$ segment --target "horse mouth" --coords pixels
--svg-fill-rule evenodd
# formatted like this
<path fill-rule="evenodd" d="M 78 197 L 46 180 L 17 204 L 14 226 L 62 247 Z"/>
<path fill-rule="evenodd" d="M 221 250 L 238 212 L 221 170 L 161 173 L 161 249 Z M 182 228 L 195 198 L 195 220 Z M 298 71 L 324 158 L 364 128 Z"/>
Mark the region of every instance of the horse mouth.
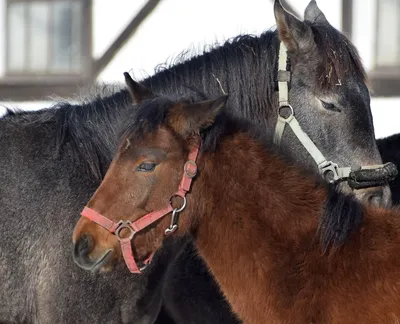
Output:
<path fill-rule="evenodd" d="M 112 257 L 113 249 L 109 249 L 99 258 L 92 264 L 90 269 L 87 270 L 94 272 L 98 271 L 112 259 Z"/>
<path fill-rule="evenodd" d="M 111 261 L 114 250 L 113 249 L 109 249 L 99 258 L 95 260 L 92 260 L 88 255 L 82 256 L 83 255 L 77 256 L 74 255 L 74 260 L 77 265 L 81 268 L 87 271 L 90 271 L 95 272 L 101 270 L 105 265 Z"/>

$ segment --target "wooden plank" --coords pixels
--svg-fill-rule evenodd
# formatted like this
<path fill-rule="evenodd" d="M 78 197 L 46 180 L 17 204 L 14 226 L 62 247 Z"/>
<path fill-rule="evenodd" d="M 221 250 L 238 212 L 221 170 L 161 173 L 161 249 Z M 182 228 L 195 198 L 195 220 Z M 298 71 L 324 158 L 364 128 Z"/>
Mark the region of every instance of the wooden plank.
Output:
<path fill-rule="evenodd" d="M 353 15 L 353 0 L 342 0 L 342 18 L 341 31 L 351 40 L 352 35 Z"/>

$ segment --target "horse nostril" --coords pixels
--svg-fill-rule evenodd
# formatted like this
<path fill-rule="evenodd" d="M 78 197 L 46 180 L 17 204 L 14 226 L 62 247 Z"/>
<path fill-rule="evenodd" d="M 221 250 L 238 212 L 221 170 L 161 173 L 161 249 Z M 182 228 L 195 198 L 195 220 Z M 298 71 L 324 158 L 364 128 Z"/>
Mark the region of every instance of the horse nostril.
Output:
<path fill-rule="evenodd" d="M 366 193 L 367 202 L 371 205 L 376 207 L 380 207 L 384 205 L 383 196 L 383 191 L 382 189 L 379 189 Z"/>
<path fill-rule="evenodd" d="M 93 250 L 93 240 L 92 236 L 87 234 L 83 234 L 74 245 L 74 254 L 73 252 L 75 262 L 79 263 L 83 260 L 87 260 L 90 252 Z"/>
<path fill-rule="evenodd" d="M 377 207 L 390 208 L 392 205 L 392 201 L 390 187 L 386 185 L 382 187 L 376 187 L 361 189 L 354 192 L 357 198 L 362 202 L 367 204 L 371 206 Z"/>
<path fill-rule="evenodd" d="M 84 234 L 80 239 L 78 247 L 77 247 L 80 254 L 83 253 L 88 253 L 92 250 L 93 246 L 93 238 L 87 234 Z"/>
<path fill-rule="evenodd" d="M 107 250 L 99 257 L 94 256 L 90 256 L 94 249 L 94 237 L 88 234 L 84 234 L 78 239 L 74 245 L 73 254 L 73 258 L 75 263 L 81 268 L 85 270 L 91 271 L 96 270 L 112 260 L 114 250 L 111 248 Z"/>

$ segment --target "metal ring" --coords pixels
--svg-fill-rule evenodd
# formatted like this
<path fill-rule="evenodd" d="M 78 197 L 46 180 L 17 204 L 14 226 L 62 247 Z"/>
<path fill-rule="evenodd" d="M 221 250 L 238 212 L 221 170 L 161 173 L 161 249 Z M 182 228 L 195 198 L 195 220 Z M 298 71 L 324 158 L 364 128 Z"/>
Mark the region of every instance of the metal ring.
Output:
<path fill-rule="evenodd" d="M 293 107 L 289 104 L 285 105 L 283 105 L 278 108 L 278 116 L 281 118 L 286 120 L 293 116 L 294 116 L 294 111 Z M 285 118 L 286 117 L 281 116 L 281 109 L 284 108 L 289 108 L 291 113 L 290 114 L 289 116 Z"/>
<path fill-rule="evenodd" d="M 176 196 L 178 196 L 182 198 L 183 199 L 183 203 L 181 207 L 180 208 L 176 208 L 174 209 L 175 213 L 178 213 L 184 210 L 186 206 L 187 200 L 186 202 L 186 197 L 183 197 L 179 195 L 176 194 L 174 195 L 170 198 L 170 202 L 172 202 L 172 198 Z"/>
<path fill-rule="evenodd" d="M 337 164 L 330 161 L 327 161 L 327 162 L 323 164 L 318 166 L 319 170 L 320 173 L 327 182 L 332 184 L 338 182 L 341 178 L 338 173 L 338 166 Z"/>
<path fill-rule="evenodd" d="M 118 226 L 115 231 L 115 234 L 118 240 L 120 241 L 123 239 L 120 235 L 121 230 L 126 228 L 130 230 L 129 240 L 132 240 L 134 236 L 136 233 L 134 229 L 130 226 L 131 222 L 129 221 L 120 221 L 119 223 L 118 221 Z"/>
<path fill-rule="evenodd" d="M 144 264 L 143 266 L 139 268 L 139 271 L 142 272 L 147 268 L 148 264 Z"/>

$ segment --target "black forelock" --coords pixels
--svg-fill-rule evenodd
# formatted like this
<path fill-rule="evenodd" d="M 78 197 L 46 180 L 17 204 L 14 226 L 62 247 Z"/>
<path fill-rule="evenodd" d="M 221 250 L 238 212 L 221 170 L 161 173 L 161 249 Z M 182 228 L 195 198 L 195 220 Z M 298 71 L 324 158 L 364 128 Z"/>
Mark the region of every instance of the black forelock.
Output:
<path fill-rule="evenodd" d="M 124 137 L 135 138 L 142 138 L 147 133 L 153 132 L 164 123 L 169 109 L 177 103 L 171 97 L 165 96 L 156 96 L 156 97 L 142 101 L 141 103 L 135 105 L 127 116 L 121 129 L 119 136 L 120 142 Z"/>
<path fill-rule="evenodd" d="M 347 38 L 347 37 L 330 25 L 328 24 L 311 24 L 311 26 L 321 62 L 317 76 L 316 84 L 321 84 L 322 88 L 329 89 L 344 82 L 349 78 L 353 78 L 368 85 L 367 75 L 360 58 L 357 50 Z"/>
<path fill-rule="evenodd" d="M 119 136 L 120 144 L 125 137 L 134 138 L 143 138 L 144 135 L 156 131 L 162 125 L 168 126 L 166 123 L 166 119 L 169 109 L 180 103 L 186 103 L 188 104 L 196 102 L 193 97 L 187 97 L 176 100 L 168 96 L 158 96 L 152 99 L 143 101 L 134 108 L 126 120 Z M 238 118 L 232 114 L 230 107 L 225 107 L 216 117 L 212 125 L 206 129 L 201 131 L 200 135 L 202 139 L 201 151 L 217 151 L 222 136 L 230 136 L 238 132 L 246 132 L 254 139 L 264 144 L 268 142 L 263 128 L 248 121 Z"/>

